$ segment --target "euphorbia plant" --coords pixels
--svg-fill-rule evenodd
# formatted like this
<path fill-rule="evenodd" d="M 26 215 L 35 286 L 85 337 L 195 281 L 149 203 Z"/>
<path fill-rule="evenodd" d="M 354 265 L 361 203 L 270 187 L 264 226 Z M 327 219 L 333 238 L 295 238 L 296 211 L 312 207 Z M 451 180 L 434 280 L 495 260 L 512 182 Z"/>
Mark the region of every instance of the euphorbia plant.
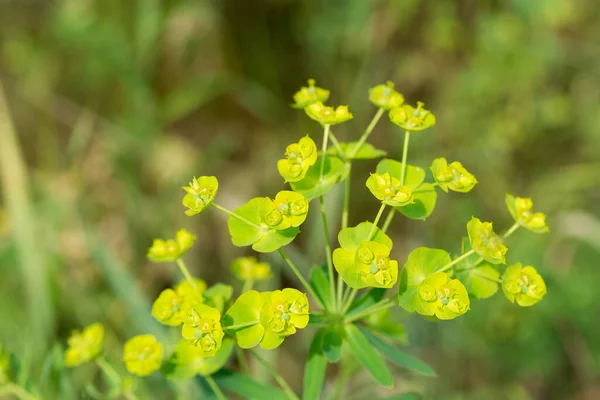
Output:
<path fill-rule="evenodd" d="M 320 399 L 328 363 L 339 363 L 344 348 L 383 386 L 393 386 L 393 379 L 384 359 L 421 373 L 433 375 L 431 367 L 393 347 L 400 341 L 399 325 L 390 319 L 389 309 L 398 306 L 431 319 L 452 320 L 470 311 L 471 300 L 489 298 L 501 287 L 508 300 L 521 306 L 530 306 L 540 301 L 546 293 L 544 281 L 534 268 L 518 263 L 505 268 L 507 248 L 505 242 L 520 226 L 537 233 L 548 232 L 543 213 L 533 212 L 531 200 L 507 195 L 506 203 L 515 223 L 502 235 L 496 234 L 491 223 L 473 217 L 467 224 L 461 254 L 454 257 L 446 250 L 423 247 L 414 249 L 399 268 L 399 256 L 387 231 L 397 212 L 410 219 L 426 220 L 436 207 L 438 188 L 445 192 L 468 193 L 478 184 L 477 179 L 460 162 L 437 158 L 429 165 L 434 180 L 426 181 L 426 168 L 407 163 L 411 135 L 421 135 L 436 122 L 435 115 L 420 102 L 413 106 L 404 103 L 404 98 L 389 82 L 370 89 L 368 98 L 377 108 L 374 118 L 357 141 L 343 142 L 338 140 L 331 128 L 354 118 L 346 106 L 325 106 L 330 91 L 317 87 L 311 79 L 308 85 L 295 94 L 293 107 L 304 110 L 309 117 L 321 125 L 323 132 L 319 151 L 315 134 L 303 134 L 283 151 L 284 157 L 275 165 L 288 188 L 280 191 L 273 197 L 256 197 L 230 211 L 217 203 L 218 179 L 212 176 L 195 177 L 184 189 L 183 203 L 186 215 L 193 217 L 211 208 L 228 214 L 228 227 L 233 245 L 252 248 L 257 253 L 277 252 L 297 277 L 301 287 L 261 292 L 252 289 L 254 282 L 271 277 L 270 267 L 253 256 L 232 260 L 232 268 L 236 277 L 244 282 L 242 291 L 235 294 L 230 286 L 219 284 L 209 287 L 188 270 L 182 257 L 194 244 L 196 236 L 184 230 L 177 231 L 174 239 L 156 239 L 148 252 L 148 259 L 157 262 L 175 262 L 185 278 L 184 282 L 162 292 L 155 301 L 152 314 L 158 322 L 181 330 L 181 337 L 174 350 L 160 365 L 164 348 L 150 335 L 139 336 L 126 343 L 124 359 L 127 369 L 134 375 L 146 375 L 159 370 L 170 379 L 188 379 L 197 375 L 203 376 L 219 398 L 224 399 L 228 390 L 249 397 L 299 399 L 271 365 L 253 349 L 274 349 L 300 329 L 316 327 L 305 369 L 303 399 Z M 386 111 L 391 122 L 405 134 L 402 160 L 382 159 L 365 181 L 365 187 L 381 203 L 372 220 L 349 227 L 350 190 L 349 179 L 353 163 L 382 157 L 387 154 L 366 142 Z M 285 249 L 298 235 L 314 202 L 320 209 L 324 233 L 323 266 L 313 266 L 308 277 L 302 275 Z M 242 374 L 228 370 L 229 381 L 220 379 L 233 353 L 237 354 L 241 368 L 245 365 L 245 351 L 265 365 L 284 391 L 261 385 L 262 392 L 247 393 L 230 379 L 245 379 Z M 335 186 L 343 183 L 346 190 L 336 249 L 329 243 L 331 216 L 326 212 L 324 198 Z M 85 361 L 97 357 L 98 341 L 89 340 L 85 349 L 78 338 L 67 353 L 67 360 Z"/>

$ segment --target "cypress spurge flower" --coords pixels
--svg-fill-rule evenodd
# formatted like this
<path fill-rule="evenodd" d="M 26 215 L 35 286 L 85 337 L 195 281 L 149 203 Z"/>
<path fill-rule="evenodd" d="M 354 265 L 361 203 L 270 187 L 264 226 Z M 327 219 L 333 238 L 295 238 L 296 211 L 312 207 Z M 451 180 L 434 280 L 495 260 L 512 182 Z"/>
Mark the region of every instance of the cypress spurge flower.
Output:
<path fill-rule="evenodd" d="M 424 108 L 424 102 L 418 102 L 416 108 L 406 104 L 400 107 L 395 108 L 390 111 L 389 116 L 391 122 L 408 131 L 421 131 L 435 125 L 436 120 L 434 114 Z"/>
<path fill-rule="evenodd" d="M 123 351 L 123 360 L 128 371 L 133 374 L 140 376 L 147 376 L 159 369 L 163 358 L 163 347 L 153 335 L 139 335 L 130 339 L 125 343 Z"/>
<path fill-rule="evenodd" d="M 468 235 L 470 240 L 471 248 L 487 261 L 493 264 L 505 264 L 505 255 L 508 249 L 503 243 L 502 239 L 493 231 L 493 226 L 491 222 L 482 222 L 477 218 L 473 217 L 467 226 Z"/>
<path fill-rule="evenodd" d="M 448 189 L 458 192 L 466 193 L 473 189 L 473 188 L 478 182 L 475 177 L 464 168 L 461 163 L 456 161 L 448 164 L 446 158 L 437 158 L 432 162 L 431 169 L 434 178 L 440 188 L 448 193 Z"/>
<path fill-rule="evenodd" d="M 278 230 L 283 230 L 292 227 L 298 227 L 304 222 L 308 213 L 309 204 L 306 198 L 301 194 L 291 191 L 280 191 L 272 202 L 271 204 L 271 208 L 263 217 L 265 223 L 271 228 Z"/>
<path fill-rule="evenodd" d="M 285 182 L 297 182 L 304 179 L 309 168 L 317 162 L 318 152 L 316 145 L 312 139 L 308 135 L 304 137 L 297 143 L 290 144 L 286 149 L 285 156 L 287 158 L 279 160 L 277 165 L 280 174 L 285 180 Z"/>
<path fill-rule="evenodd" d="M 521 263 L 517 263 L 508 267 L 505 271 L 502 277 L 502 288 L 506 297 L 513 303 L 516 302 L 519 306 L 528 307 L 538 303 L 546 295 L 547 291 L 544 280 L 532 266 L 523 267 Z"/>
<path fill-rule="evenodd" d="M 220 323 L 221 315 L 218 309 L 202 304 L 192 306 L 182 328 L 182 336 L 189 341 L 195 346 L 200 349 L 204 357 L 213 357 L 221 347 L 224 334 Z"/>
<path fill-rule="evenodd" d="M 242 257 L 235 259 L 231 266 L 233 274 L 239 279 L 243 281 L 251 280 L 253 281 L 268 280 L 271 276 L 271 272 L 270 265 L 265 262 L 258 262 L 255 257 Z"/>
<path fill-rule="evenodd" d="M 393 286 L 397 280 L 398 274 L 398 263 L 394 260 L 390 260 L 389 256 L 391 249 L 386 246 L 376 242 L 368 241 L 363 243 L 356 251 L 356 265 L 362 281 L 366 286 L 387 288 Z"/>
<path fill-rule="evenodd" d="M 334 108 L 330 106 L 326 106 L 320 101 L 311 104 L 305 108 L 306 114 L 312 119 L 319 122 L 324 125 L 334 125 L 343 123 L 353 118 L 353 114 L 349 112 L 348 107 L 349 106 L 341 105 Z"/>
<path fill-rule="evenodd" d="M 190 308 L 197 304 L 201 304 L 204 300 L 202 294 L 206 288 L 206 284 L 203 280 L 195 279 L 196 289 L 193 288 L 189 282 L 185 281 L 180 282 L 174 289 L 167 289 L 163 290 L 153 304 L 152 311 L 152 315 L 161 323 L 170 326 L 179 326 L 185 321 L 189 312 Z"/>
<path fill-rule="evenodd" d="M 470 302 L 467 291 L 463 284 L 458 279 L 451 279 L 447 273 L 443 272 L 438 272 L 427 277 L 418 287 L 418 293 L 421 303 L 421 309 L 427 315 L 435 315 L 438 319 L 447 320 L 453 319 L 467 312 L 470 306 Z"/>
<path fill-rule="evenodd" d="M 154 262 L 171 262 L 175 261 L 179 258 L 191 248 L 197 237 L 184 229 L 177 231 L 175 240 L 171 239 L 166 240 L 160 239 L 154 239 L 152 246 L 149 249 L 147 255 L 148 259 Z"/>
<path fill-rule="evenodd" d="M 192 216 L 198 214 L 208 207 L 213 202 L 218 190 L 218 181 L 216 177 L 212 176 L 202 176 L 196 179 L 195 176 L 188 186 L 184 186 L 183 189 L 187 192 L 182 201 L 183 205 L 189 209 L 185 211 L 185 215 Z"/>
<path fill-rule="evenodd" d="M 101 323 L 95 323 L 85 328 L 83 331 L 73 331 L 68 340 L 68 344 L 69 346 L 65 352 L 65 366 L 70 367 L 74 367 L 93 360 L 101 354 L 103 350 L 104 334 L 104 329 Z"/>
<path fill-rule="evenodd" d="M 285 288 L 286 289 L 262 293 L 261 296 L 264 302 L 260 315 L 260 321 L 265 330 L 264 336 L 260 344 L 264 349 L 271 349 L 280 345 L 286 337 L 295 333 L 297 329 L 306 328 L 309 318 L 309 307 L 308 300 L 305 294 L 295 289 Z"/>
<path fill-rule="evenodd" d="M 389 81 L 385 84 L 381 84 L 369 89 L 369 100 L 378 107 L 383 109 L 388 110 L 399 107 L 403 104 L 404 98 L 401 94 L 394 89 L 394 82 Z"/>
<path fill-rule="evenodd" d="M 371 174 L 366 183 L 366 185 L 374 196 L 385 204 L 394 207 L 401 207 L 413 203 L 412 195 L 412 191 L 409 187 L 400 185 L 400 181 L 386 172 L 382 174 L 376 173 Z"/>
<path fill-rule="evenodd" d="M 313 79 L 308 79 L 308 87 L 302 87 L 299 91 L 295 93 L 293 97 L 294 103 L 291 107 L 302 109 L 316 102 L 326 102 L 330 94 L 329 90 L 324 89 L 316 86 L 316 81 Z"/>
<path fill-rule="evenodd" d="M 520 225 L 536 233 L 546 233 L 550 231 L 546 223 L 546 215 L 540 212 L 532 212 L 533 204 L 531 198 L 523 198 L 517 197 L 507 194 L 506 197 L 506 204 L 515 221 Z"/>

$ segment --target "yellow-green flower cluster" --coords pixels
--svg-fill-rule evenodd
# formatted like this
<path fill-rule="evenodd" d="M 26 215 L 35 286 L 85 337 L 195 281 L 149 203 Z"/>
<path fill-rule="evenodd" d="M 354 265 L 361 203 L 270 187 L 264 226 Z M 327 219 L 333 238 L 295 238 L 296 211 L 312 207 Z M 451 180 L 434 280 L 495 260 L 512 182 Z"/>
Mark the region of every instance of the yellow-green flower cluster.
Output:
<path fill-rule="evenodd" d="M 279 160 L 277 165 L 280 174 L 285 180 L 285 182 L 297 182 L 304 179 L 309 168 L 317 162 L 318 152 L 316 145 L 312 139 L 307 135 L 301 139 L 298 143 L 291 144 L 286 148 L 285 159 Z"/>
<path fill-rule="evenodd" d="M 163 347 L 153 335 L 139 335 L 130 339 L 125 343 L 123 351 L 123 360 L 128 371 L 133 374 L 140 376 L 147 376 L 159 369 L 163 358 Z"/>
<path fill-rule="evenodd" d="M 184 186 L 183 189 L 187 192 L 182 201 L 183 205 L 189 209 L 185 211 L 185 215 L 192 216 L 201 212 L 212 204 L 218 190 L 218 181 L 216 177 L 212 176 L 202 176 L 196 179 L 195 176 L 188 186 Z"/>
<path fill-rule="evenodd" d="M 533 203 L 530 198 L 513 197 L 512 195 L 506 194 L 506 204 L 515 221 L 520 225 L 536 233 L 546 233 L 550 231 L 546 223 L 546 215 L 540 212 L 532 212 Z"/>
<path fill-rule="evenodd" d="M 170 326 L 180 326 L 186 319 L 191 308 L 195 305 L 203 303 L 204 299 L 202 294 L 206 289 L 206 283 L 200 279 L 195 279 L 195 289 L 188 281 L 182 281 L 172 289 L 167 289 L 163 290 L 153 304 L 152 311 L 152 315 L 161 323 Z"/>
<path fill-rule="evenodd" d="M 453 319 L 467 312 L 470 306 L 470 302 L 466 288 L 459 280 L 450 278 L 448 274 L 444 272 L 438 272 L 427 277 L 418 287 L 418 292 L 421 308 L 424 314 L 429 315 L 435 315 L 438 319 L 447 320 Z"/>
<path fill-rule="evenodd" d="M 418 102 L 416 108 L 406 104 L 400 107 L 395 108 L 390 111 L 389 116 L 391 122 L 408 131 L 421 131 L 435 125 L 436 120 L 434 114 L 424 108 L 424 102 Z"/>
<path fill-rule="evenodd" d="M 388 110 L 399 107 L 403 104 L 404 98 L 401 94 L 394 89 L 394 82 L 389 81 L 385 84 L 381 84 L 374 87 L 369 90 L 369 100 L 378 107 L 383 109 Z"/>
<path fill-rule="evenodd" d="M 82 332 L 77 331 L 73 331 L 68 340 L 68 346 L 69 346 L 65 352 L 64 359 L 65 366 L 70 367 L 74 367 L 87 362 L 91 361 L 100 356 L 103 350 L 104 334 L 104 329 L 101 323 L 95 323 L 85 328 Z"/>
<path fill-rule="evenodd" d="M 265 331 L 264 335 L 261 341 L 261 347 L 268 349 L 274 348 L 280 345 L 286 337 L 295 333 L 297 329 L 306 328 L 309 318 L 309 307 L 308 300 L 305 294 L 295 289 L 287 288 L 270 292 L 260 293 L 264 303 L 260 313 L 260 321 Z"/>
<path fill-rule="evenodd" d="M 355 258 L 357 271 L 361 280 L 365 287 L 374 287 L 387 288 L 391 287 L 396 283 L 398 276 L 398 263 L 394 260 L 390 260 L 390 256 L 391 249 L 384 245 L 373 241 L 367 241 L 362 243 L 360 247 L 356 250 Z"/>
<path fill-rule="evenodd" d="M 1 343 L 0 344 L 0 386 L 10 381 L 10 364 L 9 355 L 5 352 L 3 351 L 3 347 Z"/>
<path fill-rule="evenodd" d="M 322 102 L 318 101 L 307 106 L 305 109 L 306 114 L 312 119 L 319 122 L 324 125 L 334 125 L 343 123 L 353 118 L 353 114 L 349 112 L 348 107 L 349 106 L 341 105 L 335 108 L 329 106 L 325 106 Z"/>
<path fill-rule="evenodd" d="M 308 87 L 302 87 L 299 91 L 295 93 L 293 97 L 294 103 L 291 107 L 302 109 L 316 102 L 326 102 L 330 94 L 329 90 L 324 89 L 316 86 L 316 81 L 313 79 L 308 79 Z"/>
<path fill-rule="evenodd" d="M 154 262 L 170 262 L 175 261 L 178 259 L 191 248 L 197 237 L 184 229 L 177 231 L 175 240 L 171 239 L 166 240 L 160 239 L 154 239 L 152 246 L 149 249 L 147 255 L 148 259 Z"/>
<path fill-rule="evenodd" d="M 266 280 L 271 277 L 271 269 L 269 263 L 263 262 L 258 262 L 255 257 L 242 257 L 235 259 L 231 266 L 233 274 L 239 279 L 243 281 L 255 281 Z"/>
<path fill-rule="evenodd" d="M 293 227 L 298 227 L 305 221 L 309 208 L 309 204 L 306 198 L 301 194 L 291 191 L 280 191 L 272 202 L 271 206 L 263 216 L 263 220 L 266 225 L 273 229 L 280 230 L 284 230 Z"/>
<path fill-rule="evenodd" d="M 385 174 L 373 173 L 367 180 L 366 185 L 374 196 L 385 204 L 394 207 L 401 207 L 413 203 L 412 195 L 412 191 L 409 187 L 400 185 L 400 181 L 386 172 Z"/>
<path fill-rule="evenodd" d="M 508 267 L 505 271 L 502 277 L 502 288 L 506 297 L 513 303 L 516 302 L 519 306 L 528 307 L 538 303 L 546 295 L 547 291 L 544 280 L 534 268 L 530 266 L 523 267 L 521 263 L 517 263 Z"/>
<path fill-rule="evenodd" d="M 493 231 L 493 226 L 491 222 L 482 222 L 477 218 L 473 217 L 467 225 L 468 236 L 470 240 L 471 248 L 487 261 L 493 264 L 505 264 L 505 255 L 508 249 L 503 243 L 502 239 Z"/>
<path fill-rule="evenodd" d="M 204 304 L 196 304 L 189 311 L 186 319 L 182 328 L 182 336 L 196 346 L 204 357 L 213 357 L 221 347 L 224 334 L 220 323 L 221 317 L 221 313 L 217 309 Z"/>
<path fill-rule="evenodd" d="M 434 178 L 440 188 L 448 193 L 448 189 L 458 192 L 464 193 L 468 192 L 478 183 L 474 175 L 473 175 L 465 169 L 461 163 L 456 161 L 449 164 L 445 158 L 437 158 L 432 162 L 431 169 Z"/>

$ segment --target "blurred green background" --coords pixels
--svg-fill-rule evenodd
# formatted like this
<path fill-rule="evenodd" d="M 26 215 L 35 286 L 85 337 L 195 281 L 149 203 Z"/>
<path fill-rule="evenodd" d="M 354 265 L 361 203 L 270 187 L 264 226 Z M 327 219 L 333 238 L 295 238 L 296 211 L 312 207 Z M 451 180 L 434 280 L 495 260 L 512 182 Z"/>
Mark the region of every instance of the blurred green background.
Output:
<path fill-rule="evenodd" d="M 84 398 L 83 385 L 102 381 L 93 365 L 64 373 L 53 366 L 70 331 L 99 320 L 107 326 L 107 354 L 118 361 L 123 340 L 145 332 L 167 335 L 148 312 L 153 297 L 179 277 L 173 266 L 150 264 L 144 256 L 153 237 L 170 237 L 182 226 L 200 236 L 187 260 L 193 273 L 211 282 L 232 282 L 228 267 L 235 256 L 249 253 L 231 245 L 224 216 L 211 211 L 190 219 L 183 214 L 181 187 L 194 175 L 216 175 L 221 183 L 219 203 L 232 208 L 255 196 L 273 195 L 284 186 L 275 167 L 287 144 L 308 133 L 318 141 L 321 128 L 290 106 L 292 94 L 311 77 L 332 92 L 330 104 L 348 104 L 356 119 L 335 129 L 338 138 L 355 141 L 377 110 L 367 100 L 367 88 L 391 79 L 411 104 L 422 99 L 438 118 L 435 128 L 413 136 L 408 161 L 426 168 L 436 156 L 461 161 L 481 182 L 472 193 L 441 195 L 434 215 L 424 223 L 397 217 L 392 226 L 395 257 L 402 265 L 409 251 L 418 246 L 441 247 L 456 253 L 471 214 L 493 222 L 499 232 L 512 225 L 504 204 L 505 192 L 534 198 L 535 208 L 548 214 L 551 234 L 540 236 L 521 230 L 509 242 L 508 261 L 535 265 L 546 279 L 549 294 L 538 306 L 526 310 L 512 305 L 501 295 L 472 304 L 472 312 L 452 322 L 433 323 L 397 310 L 408 331 L 408 351 L 423 358 L 437 370 L 439 378 L 425 378 L 395 368 L 395 391 L 379 390 L 367 374 L 361 374 L 346 387 L 346 399 L 360 399 L 412 390 L 437 399 L 600 399 L 600 4 L 595 0 L 437 0 L 433 1 L 305 0 L 215 1 L 153 0 L 1 0 L 0 5 L 0 273 L 0 342 L 16 353 L 50 398 Z M 277 357 L 281 373 L 299 391 L 311 328 L 284 344 Z M 378 205 L 363 185 L 376 162 L 368 162 L 353 169 L 351 224 L 374 218 Z M 318 214 L 314 216 L 291 250 L 303 269 L 323 261 Z M 401 158 L 402 132 L 383 118 L 370 141 L 396 159 Z M 187 398 L 189 387 L 169 385 L 157 377 L 142 381 L 140 391 L 150 398 Z M 328 207 L 337 230 L 342 195 L 339 190 L 328 196 Z M 281 284 L 296 284 L 282 269 Z"/>

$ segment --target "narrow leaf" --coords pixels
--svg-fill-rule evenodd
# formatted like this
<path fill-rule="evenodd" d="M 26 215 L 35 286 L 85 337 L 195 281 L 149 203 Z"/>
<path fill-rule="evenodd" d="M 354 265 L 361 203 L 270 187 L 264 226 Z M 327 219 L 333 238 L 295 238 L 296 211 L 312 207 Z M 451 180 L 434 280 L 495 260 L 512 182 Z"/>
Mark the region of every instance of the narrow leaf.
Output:
<path fill-rule="evenodd" d="M 245 375 L 234 372 L 230 370 L 225 369 L 218 372 L 212 376 L 218 386 L 222 389 L 239 395 L 245 398 L 250 398 L 276 400 L 288 400 L 287 395 L 281 391 L 269 385 L 260 383 Z"/>
<path fill-rule="evenodd" d="M 321 350 L 322 348 L 322 344 L 325 334 L 325 330 L 321 329 L 316 333 L 309 350 L 308 360 L 305 367 L 304 378 L 304 385 L 303 400 L 312 400 L 319 399 L 323 384 L 325 379 L 325 375 L 327 367 L 327 361 Z"/>
<path fill-rule="evenodd" d="M 393 387 L 393 380 L 390 372 L 382 358 L 357 327 L 353 324 L 348 324 L 346 327 L 346 333 L 347 341 L 352 352 L 356 358 L 369 372 L 375 379 L 379 383 L 388 387 Z"/>

